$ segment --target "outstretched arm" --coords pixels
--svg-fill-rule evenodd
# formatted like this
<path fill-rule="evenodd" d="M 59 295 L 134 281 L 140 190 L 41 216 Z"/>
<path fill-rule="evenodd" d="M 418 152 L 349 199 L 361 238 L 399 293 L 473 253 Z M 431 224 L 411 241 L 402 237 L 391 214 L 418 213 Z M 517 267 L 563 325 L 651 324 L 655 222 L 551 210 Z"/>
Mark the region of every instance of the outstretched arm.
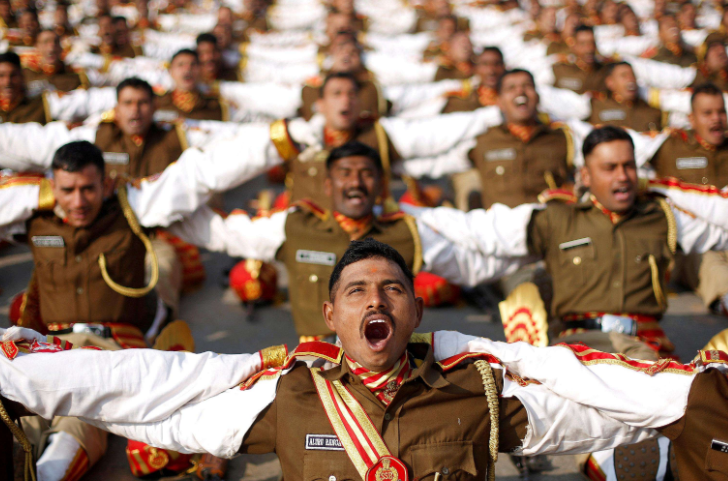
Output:
<path fill-rule="evenodd" d="M 11 123 L 3 123 L 0 127 L 0 168 L 7 168 L 18 171 L 44 171 L 50 167 L 55 151 L 64 144 L 76 140 L 86 140 L 94 143 L 96 132 L 96 126 L 84 126 L 69 130 L 64 122 L 52 122 L 44 126 L 36 123 L 15 124 Z"/>

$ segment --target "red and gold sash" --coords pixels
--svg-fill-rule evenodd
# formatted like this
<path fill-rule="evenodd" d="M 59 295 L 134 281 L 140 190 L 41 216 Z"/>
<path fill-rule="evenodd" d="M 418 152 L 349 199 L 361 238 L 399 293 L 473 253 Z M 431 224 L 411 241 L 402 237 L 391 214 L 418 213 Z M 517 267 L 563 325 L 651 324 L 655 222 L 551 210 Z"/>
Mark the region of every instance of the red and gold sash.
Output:
<path fill-rule="evenodd" d="M 384 404 L 388 406 L 392 401 L 401 384 L 410 377 L 412 370 L 406 352 L 390 369 L 380 372 L 374 372 L 369 370 L 347 356 L 345 356 L 348 363 L 353 374 L 359 377 L 363 384 Z"/>
<path fill-rule="evenodd" d="M 361 405 L 344 385 L 339 380 L 329 381 L 323 377 L 319 368 L 311 368 L 310 372 L 328 418 L 337 436 L 350 459 L 364 481 L 407 481 L 408 477 L 406 468 L 400 460 L 392 456 L 384 441 L 366 412 Z"/>

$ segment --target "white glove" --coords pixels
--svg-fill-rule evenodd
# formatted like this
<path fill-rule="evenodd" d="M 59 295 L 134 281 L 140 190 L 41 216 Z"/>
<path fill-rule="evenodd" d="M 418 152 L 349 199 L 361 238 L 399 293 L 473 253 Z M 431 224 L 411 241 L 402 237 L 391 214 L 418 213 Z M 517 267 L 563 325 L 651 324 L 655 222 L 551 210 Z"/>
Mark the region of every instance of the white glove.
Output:
<path fill-rule="evenodd" d="M 15 326 L 13 326 L 7 329 L 0 328 L 0 340 L 5 341 L 20 341 L 24 340 L 29 341 L 36 340 L 39 342 L 47 342 L 47 338 L 36 331 L 26 328 Z"/>

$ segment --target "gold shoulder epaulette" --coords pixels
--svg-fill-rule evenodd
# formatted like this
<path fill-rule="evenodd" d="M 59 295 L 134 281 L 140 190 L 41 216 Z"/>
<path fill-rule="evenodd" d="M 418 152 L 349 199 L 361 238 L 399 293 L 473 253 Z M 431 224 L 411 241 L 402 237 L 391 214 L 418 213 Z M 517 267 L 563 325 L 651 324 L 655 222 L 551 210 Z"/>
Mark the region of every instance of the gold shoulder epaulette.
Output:
<path fill-rule="evenodd" d="M 103 112 L 101 116 L 101 122 L 109 123 L 114 122 L 115 118 L 115 112 L 114 109 Z"/>
<path fill-rule="evenodd" d="M 407 215 L 401 211 L 396 211 L 394 212 L 388 212 L 384 213 L 377 217 L 377 221 L 384 223 L 388 223 L 403 219 Z"/>
<path fill-rule="evenodd" d="M 559 201 L 564 202 L 568 204 L 572 204 L 577 202 L 577 198 L 573 192 L 565 189 L 548 189 L 539 194 L 538 199 L 539 203 L 546 203 L 552 201 Z"/>
<path fill-rule="evenodd" d="M 465 352 L 442 360 L 436 363 L 444 371 L 448 371 L 456 367 L 465 361 L 470 359 L 483 360 L 487 361 L 488 363 L 501 364 L 500 360 L 491 354 L 479 352 Z"/>
<path fill-rule="evenodd" d="M 310 77 L 304 82 L 305 86 L 311 87 L 314 88 L 318 88 L 322 86 L 323 82 L 323 77 L 320 75 L 316 75 L 312 77 Z"/>

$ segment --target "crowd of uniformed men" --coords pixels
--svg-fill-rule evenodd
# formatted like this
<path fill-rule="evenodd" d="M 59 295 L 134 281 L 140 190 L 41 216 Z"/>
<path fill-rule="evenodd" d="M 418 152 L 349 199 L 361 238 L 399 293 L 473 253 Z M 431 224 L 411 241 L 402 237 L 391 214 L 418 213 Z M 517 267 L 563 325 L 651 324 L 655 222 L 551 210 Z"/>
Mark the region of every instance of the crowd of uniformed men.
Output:
<path fill-rule="evenodd" d="M 32 281 L 10 310 L 13 323 L 83 344 L 120 348 L 192 349 L 164 342 L 158 334 L 177 317 L 180 295 L 205 279 L 198 246 L 243 259 L 230 272 L 230 285 L 245 303 L 277 297 L 276 269 L 286 268 L 293 321 L 302 341 L 334 339 L 321 314 L 334 266 L 352 241 L 370 236 L 395 247 L 415 274 L 415 289 L 428 306 L 457 302 L 462 289 L 489 290 L 509 299 L 500 305 L 507 336 L 541 345 L 565 341 L 647 360 L 670 356 L 675 347 L 658 322 L 667 309 L 667 276 L 693 289 L 714 314 L 728 315 L 728 230 L 701 206 L 674 200 L 669 192 L 700 193 L 712 202 L 725 202 L 728 179 L 728 147 L 724 93 L 728 88 L 728 8 L 716 0 L 562 0 L 420 1 L 354 0 L 138 0 L 126 4 L 118 0 L 0 0 L 0 169 L 0 235 L 28 242 L 35 262 Z M 22 422 L 34 445 L 42 480 L 77 480 L 105 453 L 106 433 L 73 418 L 33 419 Z M 134 475 L 168 475 L 188 471 L 192 457 L 130 441 L 126 452 Z M 246 211 L 221 212 L 221 193 L 265 173 L 270 185 Z M 623 479 L 612 457 L 592 456 L 582 468 L 593 479 Z M 631 463 L 653 462 L 670 451 L 662 445 L 655 456 L 621 453 Z M 525 306 L 532 315 L 524 322 L 507 316 Z M 208 471 L 222 470 L 223 462 L 207 456 Z M 640 479 L 657 479 L 650 465 Z M 419 210 L 444 205 L 454 209 Z"/>

